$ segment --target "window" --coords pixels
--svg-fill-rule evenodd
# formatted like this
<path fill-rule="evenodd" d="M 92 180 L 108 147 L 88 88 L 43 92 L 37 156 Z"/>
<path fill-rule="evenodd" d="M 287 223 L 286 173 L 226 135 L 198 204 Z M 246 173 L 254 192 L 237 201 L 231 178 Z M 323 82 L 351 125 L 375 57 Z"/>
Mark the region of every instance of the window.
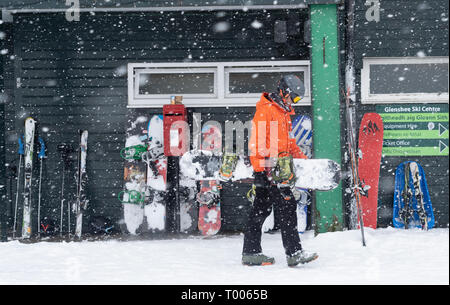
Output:
<path fill-rule="evenodd" d="M 258 97 L 260 96 L 261 92 L 276 92 L 276 85 L 278 81 L 283 75 L 290 74 L 296 74 L 304 83 L 306 88 L 309 88 L 309 77 L 306 77 L 308 68 L 298 66 L 296 67 L 284 67 L 280 68 L 264 67 L 231 67 L 225 69 L 226 97 L 245 97 L 245 95 L 250 95 Z M 309 90 L 306 89 L 305 96 L 309 96 Z"/>
<path fill-rule="evenodd" d="M 135 96 L 138 98 L 155 97 L 153 98 L 163 97 L 169 95 L 199 96 L 204 97 L 214 97 L 217 95 L 215 86 L 216 74 L 216 70 L 209 68 L 205 68 L 203 69 L 191 69 L 187 70 L 171 69 L 137 70 L 137 82 L 135 88 Z"/>
<path fill-rule="evenodd" d="M 363 68 L 361 71 L 361 87 L 362 103 L 371 104 L 369 103 L 415 102 L 419 103 L 442 102 L 448 102 L 448 57 L 406 57 L 402 58 L 367 58 L 363 59 Z"/>
<path fill-rule="evenodd" d="M 187 106 L 215 106 L 219 107 L 230 106 L 254 106 L 258 100 L 262 92 L 273 92 L 279 79 L 286 74 L 296 74 L 304 81 L 306 90 L 304 100 L 299 104 L 304 105 L 310 105 L 310 85 L 309 61 L 280 61 L 276 62 L 254 62 L 182 63 L 160 63 L 128 64 L 128 107 L 159 107 L 169 102 L 171 95 L 183 95 L 183 103 Z"/>

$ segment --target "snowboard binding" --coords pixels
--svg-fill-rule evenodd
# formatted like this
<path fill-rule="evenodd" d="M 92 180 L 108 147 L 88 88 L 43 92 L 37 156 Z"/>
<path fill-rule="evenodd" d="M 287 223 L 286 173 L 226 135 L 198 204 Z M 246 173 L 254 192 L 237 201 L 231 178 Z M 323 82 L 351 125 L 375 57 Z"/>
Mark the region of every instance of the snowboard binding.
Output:
<path fill-rule="evenodd" d="M 150 148 L 141 155 L 142 161 L 143 161 L 148 164 L 150 162 L 152 162 L 164 156 L 164 150 L 162 144 L 157 145 L 159 146 L 155 146 Z"/>
<path fill-rule="evenodd" d="M 277 185 L 280 190 L 283 188 L 288 187 L 294 184 L 296 179 L 294 167 L 293 162 L 293 158 L 290 154 L 285 152 L 281 152 L 276 160 L 275 166 L 271 169 L 271 178 L 273 182 Z"/>
<path fill-rule="evenodd" d="M 231 153 L 225 153 L 222 159 L 222 164 L 219 170 L 219 176 L 221 180 L 226 181 L 230 181 L 233 175 L 233 173 L 236 167 L 238 159 L 238 155 Z"/>
<path fill-rule="evenodd" d="M 221 189 L 220 185 L 214 184 L 216 185 L 211 185 L 207 182 L 203 182 L 203 183 L 200 190 L 197 194 L 196 196 L 197 202 L 201 205 L 205 205 L 209 207 L 207 208 L 210 208 L 215 205 L 219 205 L 220 203 L 220 189 Z"/>
<path fill-rule="evenodd" d="M 210 191 L 206 192 L 201 192 L 197 194 L 196 198 L 199 204 L 208 206 L 209 208 L 214 205 L 216 205 L 219 203 L 220 199 L 220 198 L 219 194 L 213 191 Z"/>
<path fill-rule="evenodd" d="M 121 203 L 122 203 L 143 204 L 145 200 L 145 193 L 140 192 L 135 190 L 123 190 L 118 194 L 118 198 Z"/>
<path fill-rule="evenodd" d="M 126 147 L 122 149 L 121 148 L 120 155 L 121 157 L 126 160 L 141 160 L 144 153 L 148 151 L 148 145 L 135 145 L 133 146 Z"/>

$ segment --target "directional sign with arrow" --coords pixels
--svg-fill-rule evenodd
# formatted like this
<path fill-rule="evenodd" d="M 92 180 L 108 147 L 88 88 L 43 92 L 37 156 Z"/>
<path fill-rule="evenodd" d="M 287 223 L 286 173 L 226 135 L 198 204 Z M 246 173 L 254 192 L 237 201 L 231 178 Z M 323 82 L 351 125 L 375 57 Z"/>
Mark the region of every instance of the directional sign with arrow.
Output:
<path fill-rule="evenodd" d="M 448 128 L 447 128 L 443 125 L 440 123 L 439 124 L 439 135 L 440 137 L 444 135 L 445 132 L 448 132 Z M 447 136 L 448 138 L 448 133 Z"/>
<path fill-rule="evenodd" d="M 384 105 L 377 105 L 376 110 L 383 119 L 384 127 L 383 150 L 383 155 L 388 156 L 449 156 L 449 123 L 448 104 L 392 104 L 388 106 Z"/>

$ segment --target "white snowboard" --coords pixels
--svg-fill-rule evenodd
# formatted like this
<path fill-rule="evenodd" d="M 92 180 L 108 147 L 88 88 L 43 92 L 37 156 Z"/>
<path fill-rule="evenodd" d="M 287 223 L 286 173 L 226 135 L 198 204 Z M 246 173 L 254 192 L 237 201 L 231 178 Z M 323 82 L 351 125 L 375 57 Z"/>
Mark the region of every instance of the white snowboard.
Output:
<path fill-rule="evenodd" d="M 296 177 L 296 181 L 295 186 L 300 188 L 325 191 L 334 189 L 339 185 L 340 179 L 340 165 L 334 161 L 327 159 L 295 159 L 293 160 Z M 220 180 L 219 169 L 221 164 L 220 157 L 214 156 L 208 151 L 193 150 L 184 154 L 180 159 L 180 170 L 183 175 L 191 179 L 198 180 Z M 249 178 L 253 178 L 253 171 L 251 165 L 244 164 L 243 158 L 240 158 L 233 174 L 232 181 Z M 207 165 L 215 168 L 210 168 L 206 171 L 203 164 L 199 162 L 194 162 L 195 158 L 200 155 L 210 157 L 211 159 L 217 159 L 216 162 L 211 162 Z"/>
<path fill-rule="evenodd" d="M 142 223 L 144 218 L 144 212 L 143 208 L 141 204 L 129 203 L 123 203 L 124 222 L 128 231 L 132 234 L 136 234 L 137 230 Z M 136 181 L 130 182 L 125 183 L 125 189 L 129 191 L 134 190 L 140 192 L 145 192 L 145 184 L 143 183 L 145 180 L 145 173 L 143 173 L 144 177 L 137 177 Z M 144 144 L 138 135 L 133 135 L 126 139 L 125 147 L 137 145 Z M 137 181 L 143 181 L 140 183 Z M 124 198 L 125 201 L 128 198 Z M 137 160 L 133 162 L 138 162 Z"/>
<path fill-rule="evenodd" d="M 164 193 L 166 190 L 167 184 L 164 177 L 161 175 L 154 175 L 153 171 L 149 165 L 147 169 L 147 177 L 148 193 L 152 192 L 152 195 L 148 194 L 152 198 L 152 202 L 146 205 L 144 209 L 145 217 L 146 215 L 149 230 L 156 230 L 161 231 L 165 230 L 166 208 L 164 201 Z M 148 125 L 149 149 L 150 150 L 157 148 L 164 145 L 163 122 L 162 116 L 158 115 L 154 115 L 150 120 Z M 167 157 L 162 157 L 155 162 L 158 170 L 167 173 Z"/>

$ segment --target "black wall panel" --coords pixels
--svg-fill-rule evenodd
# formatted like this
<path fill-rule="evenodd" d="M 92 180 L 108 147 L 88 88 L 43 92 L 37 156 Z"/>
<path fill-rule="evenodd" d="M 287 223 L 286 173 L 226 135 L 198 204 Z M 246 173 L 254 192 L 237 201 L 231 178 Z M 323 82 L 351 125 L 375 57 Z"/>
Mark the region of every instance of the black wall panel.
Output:
<path fill-rule="evenodd" d="M 119 221 L 122 211 L 117 196 L 123 186 L 123 161 L 118 154 L 125 142 L 125 128 L 132 113 L 139 110 L 127 109 L 127 64 L 139 62 L 230 61 L 309 59 L 309 48 L 303 41 L 303 31 L 292 31 L 288 35 L 286 43 L 274 43 L 274 24 L 276 20 L 292 20 L 292 11 L 264 11 L 108 13 L 82 13 L 79 22 L 68 22 L 63 13 L 25 14 L 15 14 L 10 33 L 11 37 L 9 56 L 3 66 L 5 72 L 5 91 L 10 101 L 5 107 L 6 153 L 6 162 L 17 163 L 17 136 L 23 133 L 24 118 L 31 116 L 38 121 L 37 133 L 47 142 L 48 156 L 44 161 L 43 172 L 42 215 L 50 217 L 59 223 L 61 194 L 62 162 L 56 148 L 62 142 L 71 143 L 75 149 L 78 144 L 78 129 L 89 129 L 87 172 L 89 178 L 88 189 L 89 205 L 86 219 L 94 215 L 104 215 Z M 67 171 L 65 195 L 66 201 L 74 200 L 76 164 L 76 153 Z M 238 228 L 240 220 L 231 219 L 234 212 L 227 212 L 227 203 L 232 206 L 236 200 L 224 198 L 224 215 L 224 230 Z M 223 121 L 233 114 L 234 108 L 203 108 L 201 112 Z M 295 11 L 295 17 L 302 22 L 307 18 L 307 11 Z M 239 115 L 250 118 L 253 109 L 240 109 Z M 256 19 L 262 27 L 251 26 Z M 162 109 L 147 109 L 146 111 L 162 112 Z M 37 196 L 33 197 L 33 205 L 37 205 Z M 33 176 L 38 176 L 38 165 Z M 13 184 L 12 195 L 16 191 Z M 37 182 L 33 186 L 37 191 Z"/>

